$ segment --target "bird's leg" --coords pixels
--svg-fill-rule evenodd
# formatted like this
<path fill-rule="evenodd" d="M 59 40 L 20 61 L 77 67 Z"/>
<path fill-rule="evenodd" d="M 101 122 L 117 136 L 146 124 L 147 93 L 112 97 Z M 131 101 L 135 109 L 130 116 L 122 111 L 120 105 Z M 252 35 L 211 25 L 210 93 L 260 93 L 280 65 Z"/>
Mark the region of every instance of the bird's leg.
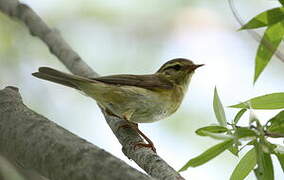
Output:
<path fill-rule="evenodd" d="M 142 143 L 137 143 L 136 142 L 135 147 L 140 147 L 138 146 L 143 147 L 150 147 L 156 154 L 156 149 L 152 141 L 140 130 L 139 131 L 138 124 L 132 123 L 136 125 L 132 126 L 133 129 L 140 135 L 148 142 L 148 144 Z"/>
<path fill-rule="evenodd" d="M 155 148 L 153 143 L 140 129 L 139 131 L 138 124 L 131 122 L 127 121 L 126 123 L 119 126 L 117 130 L 120 128 L 131 128 L 135 131 L 146 140 L 148 144 L 140 142 L 137 143 L 133 146 L 138 147 L 150 147 L 156 154 L 156 148 Z"/>
<path fill-rule="evenodd" d="M 117 130 L 121 128 L 131 128 L 135 131 L 146 140 L 148 144 L 140 142 L 137 143 L 133 146 L 138 147 L 150 147 L 156 154 L 156 148 L 155 148 L 153 143 L 140 129 L 139 131 L 138 124 L 136 123 L 131 122 L 125 117 L 123 118 L 127 121 L 125 121 L 125 124 L 119 125 L 119 128 L 118 126 Z"/>

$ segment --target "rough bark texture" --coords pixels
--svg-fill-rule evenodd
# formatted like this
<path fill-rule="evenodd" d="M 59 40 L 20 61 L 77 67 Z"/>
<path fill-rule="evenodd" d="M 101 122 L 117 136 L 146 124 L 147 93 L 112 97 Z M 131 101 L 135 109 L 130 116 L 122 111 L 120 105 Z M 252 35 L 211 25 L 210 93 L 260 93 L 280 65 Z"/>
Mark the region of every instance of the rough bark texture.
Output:
<path fill-rule="evenodd" d="M 97 179 L 102 180 L 119 179 L 123 180 L 128 179 L 141 179 L 146 180 L 152 179 L 141 173 L 97 146 L 91 144 L 57 125 L 51 121 L 27 108 L 23 103 L 19 93 L 15 88 L 8 87 L 0 91 L 0 153 L 18 162 L 24 167 L 33 169 L 45 176 L 53 180 L 93 180 Z"/>
<path fill-rule="evenodd" d="M 88 77 L 94 77 L 98 76 L 79 56 L 62 38 L 58 32 L 50 29 L 40 18 L 35 12 L 26 5 L 19 3 L 18 0 L 0 0 L 0 10 L 6 14 L 10 16 L 18 19 L 24 23 L 30 31 L 32 36 L 36 36 L 43 40 L 50 50 L 66 67 L 70 71 L 75 74 Z M 123 152 L 128 158 L 133 160 L 143 169 L 151 176 L 160 179 L 167 179 L 171 180 L 178 179 L 183 179 L 178 172 L 177 172 L 170 166 L 160 157 L 149 149 L 144 147 L 139 149 L 134 149 L 134 143 L 142 141 L 141 137 L 134 131 L 129 128 L 117 128 L 124 120 L 114 117 L 104 113 L 106 120 L 113 132 L 116 136 L 123 147 Z"/>
<path fill-rule="evenodd" d="M 0 155 L 0 180 L 49 180 L 34 170 L 31 169 L 27 169 L 21 166 L 16 162 L 14 160 L 10 160 L 6 158 L 8 157 L 4 157 Z"/>

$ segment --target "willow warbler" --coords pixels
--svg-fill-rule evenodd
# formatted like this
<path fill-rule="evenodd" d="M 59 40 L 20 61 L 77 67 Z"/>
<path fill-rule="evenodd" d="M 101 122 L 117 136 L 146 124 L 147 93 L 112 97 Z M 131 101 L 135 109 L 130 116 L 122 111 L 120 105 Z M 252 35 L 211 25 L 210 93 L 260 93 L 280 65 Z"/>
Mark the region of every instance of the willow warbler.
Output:
<path fill-rule="evenodd" d="M 166 118 L 175 112 L 180 105 L 187 90 L 188 85 L 195 70 L 204 64 L 197 65 L 188 59 L 178 58 L 169 61 L 162 65 L 158 71 L 155 74 L 141 75 L 121 74 L 117 75 L 103 76 L 95 78 L 90 78 L 64 73 L 48 67 L 40 67 L 38 72 L 33 73 L 32 75 L 38 78 L 61 84 L 78 90 L 97 101 L 98 104 L 108 112 L 123 119 L 133 125 L 129 126 L 145 138 L 144 139 L 150 144 L 137 143 L 137 145 L 145 146 L 149 146 L 155 151 L 152 141 L 143 134 L 135 123 L 147 123 L 157 121 Z"/>

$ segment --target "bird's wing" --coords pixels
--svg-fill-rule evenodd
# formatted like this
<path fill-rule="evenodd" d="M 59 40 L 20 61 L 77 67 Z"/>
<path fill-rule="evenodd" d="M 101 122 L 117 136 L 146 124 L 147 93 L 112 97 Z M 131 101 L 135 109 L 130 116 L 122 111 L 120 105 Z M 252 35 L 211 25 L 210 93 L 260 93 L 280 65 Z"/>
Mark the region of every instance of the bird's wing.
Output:
<path fill-rule="evenodd" d="M 94 80 L 105 83 L 109 84 L 120 85 L 134 86 L 148 89 L 152 90 L 159 89 L 172 89 L 173 87 L 173 83 L 166 79 L 157 75 L 136 75 L 122 74 L 120 75 L 116 75 L 104 76 L 96 78 L 91 78 Z"/>

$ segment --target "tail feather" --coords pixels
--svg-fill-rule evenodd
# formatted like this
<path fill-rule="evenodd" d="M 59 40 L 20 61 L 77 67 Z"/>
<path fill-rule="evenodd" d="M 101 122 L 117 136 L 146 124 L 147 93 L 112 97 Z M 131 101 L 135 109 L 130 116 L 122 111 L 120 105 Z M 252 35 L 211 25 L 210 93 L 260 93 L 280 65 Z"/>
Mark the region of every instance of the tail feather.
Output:
<path fill-rule="evenodd" d="M 64 80 L 63 80 L 59 78 L 53 77 L 55 76 L 50 76 L 46 74 L 39 72 L 34 72 L 36 73 L 32 73 L 32 75 L 38 78 L 50 81 L 55 83 L 62 84 L 62 85 L 77 89 L 79 90 L 79 89 L 74 83 Z"/>
<path fill-rule="evenodd" d="M 59 71 L 56 70 L 48 67 L 40 67 L 39 70 L 39 72 L 32 73 L 32 75 L 38 78 L 50 81 L 56 83 L 60 84 L 73 88 L 80 90 L 78 84 L 83 82 L 94 83 L 95 81 L 90 79 L 75 75 L 73 75 Z"/>

